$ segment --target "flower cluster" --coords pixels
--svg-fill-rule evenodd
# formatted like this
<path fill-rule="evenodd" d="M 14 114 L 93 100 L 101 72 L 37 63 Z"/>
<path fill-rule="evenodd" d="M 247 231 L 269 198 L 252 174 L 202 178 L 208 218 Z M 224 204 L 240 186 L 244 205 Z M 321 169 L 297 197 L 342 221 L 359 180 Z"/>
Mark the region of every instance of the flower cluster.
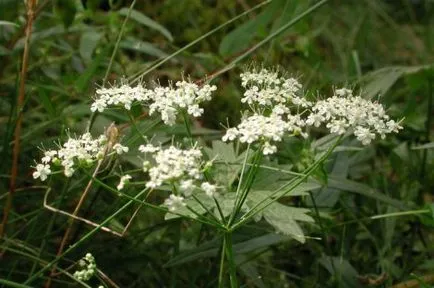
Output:
<path fill-rule="evenodd" d="M 99 159 L 104 155 L 107 139 L 105 135 L 102 135 L 95 139 L 93 139 L 90 133 L 86 133 L 77 138 L 70 138 L 57 150 L 51 150 L 45 151 L 40 163 L 36 165 L 36 171 L 32 174 L 35 179 L 39 178 L 43 181 L 47 180 L 47 176 L 51 174 L 51 168 L 50 164 L 59 165 L 63 166 L 65 176 L 70 177 L 74 174 L 77 165 L 88 165 Z"/>
<path fill-rule="evenodd" d="M 149 161 L 145 160 L 143 165 L 144 171 L 149 173 L 150 180 L 145 184 L 150 189 L 156 188 L 164 184 L 168 184 L 176 187 L 183 196 L 172 194 L 166 199 L 165 204 L 171 211 L 175 210 L 179 207 L 184 205 L 184 196 L 189 198 L 194 190 L 199 189 L 205 192 L 208 196 L 213 197 L 216 193 L 217 188 L 215 185 L 205 182 L 198 184 L 202 178 L 203 171 L 209 164 L 202 161 L 202 152 L 196 147 L 186 150 L 171 146 L 165 149 L 149 144 L 139 146 L 139 151 L 146 154 L 150 154 L 156 164 L 153 167 Z"/>
<path fill-rule="evenodd" d="M 258 71 L 247 72 L 240 75 L 242 80 L 242 85 L 246 90 L 241 102 L 248 104 L 251 111 L 244 115 L 247 115 L 237 127 L 229 128 L 221 140 L 226 141 L 231 141 L 237 138 L 242 143 L 246 143 L 251 144 L 255 142 L 259 142 L 263 144 L 263 155 L 276 153 L 277 147 L 271 142 L 278 142 L 282 141 L 283 137 L 287 132 L 306 137 L 308 135 L 303 130 L 305 123 L 300 114 L 292 114 L 290 107 L 307 108 L 313 104 L 300 96 L 302 86 L 296 79 L 280 77 L 278 71 L 274 72 L 264 69 Z"/>
<path fill-rule="evenodd" d="M 73 274 L 74 278 L 75 278 L 81 281 L 88 281 L 91 277 L 95 275 L 96 271 L 96 267 L 95 259 L 92 254 L 88 253 L 83 258 L 78 261 L 78 264 L 81 268 L 81 270 L 77 271 Z"/>
<path fill-rule="evenodd" d="M 133 102 L 136 101 L 144 101 L 148 100 L 148 91 L 140 83 L 135 87 L 131 87 L 127 84 L 123 84 L 118 87 L 105 88 L 101 88 L 96 90 L 97 97 L 91 106 L 91 111 L 93 112 L 97 111 L 102 113 L 108 106 L 115 105 L 122 105 L 125 109 L 130 110 Z"/>
<path fill-rule="evenodd" d="M 129 179 L 130 180 L 133 178 L 128 174 L 121 176 L 119 184 L 117 186 L 117 190 L 122 190 L 125 186 L 125 185 L 129 183 Z"/>
<path fill-rule="evenodd" d="M 273 72 L 263 69 L 259 71 L 248 72 L 241 74 L 242 85 L 246 90 L 241 101 L 248 104 L 251 111 L 242 121 L 239 125 L 228 129 L 222 139 L 224 141 L 232 141 L 237 139 L 242 143 L 250 143 L 258 142 L 263 145 L 263 154 L 274 154 L 277 149 L 273 142 L 279 142 L 287 132 L 305 137 L 309 136 L 305 130 L 309 126 L 318 127 L 324 123 L 331 133 L 341 135 L 350 130 L 363 145 L 368 145 L 378 134 L 383 139 L 386 134 L 399 131 L 402 127 L 388 116 L 381 104 L 369 101 L 359 96 L 354 96 L 352 90 L 345 88 L 337 89 L 332 97 L 324 100 L 320 100 L 315 103 L 302 98 L 300 94 L 301 86 L 294 78 L 284 78 L 279 76 L 278 72 Z M 297 110 L 297 114 L 293 114 L 293 110 Z"/>
<path fill-rule="evenodd" d="M 307 107 L 311 105 L 310 102 L 300 96 L 300 92 L 303 86 L 294 78 L 286 78 L 279 76 L 278 70 L 274 72 L 266 69 L 262 69 L 259 71 L 254 70 L 250 72 L 241 73 L 242 86 L 246 89 L 244 96 L 241 100 L 242 103 L 246 103 L 250 105 L 271 106 L 278 104 L 293 104 L 298 106 Z"/>
<path fill-rule="evenodd" d="M 197 118 L 203 114 L 203 108 L 198 107 L 202 102 L 210 100 L 212 92 L 216 90 L 216 86 L 212 85 L 205 85 L 201 86 L 184 80 L 176 82 L 174 86 L 165 87 L 159 86 L 152 90 L 146 89 L 140 84 L 134 87 L 124 84 L 118 87 L 102 88 L 96 91 L 97 96 L 91 106 L 93 112 L 97 111 L 102 112 L 109 106 L 113 105 L 117 106 L 122 105 L 125 109 L 130 110 L 133 102 L 138 102 L 142 104 L 149 105 L 151 115 L 156 112 L 160 113 L 163 122 L 168 125 L 173 125 L 180 110 L 184 110 L 190 115 Z"/>
<path fill-rule="evenodd" d="M 364 99 L 359 96 L 354 96 L 352 90 L 344 88 L 335 90 L 335 95 L 327 99 L 318 101 L 312 108 L 312 112 L 308 117 L 306 121 L 307 125 L 318 127 L 322 124 L 325 123 L 330 132 L 341 135 L 352 129 L 353 133 L 363 145 L 368 145 L 373 141 L 378 133 L 383 140 L 387 134 L 394 132 L 397 133 L 402 127 L 388 116 L 381 104 Z"/>
<path fill-rule="evenodd" d="M 180 110 L 185 109 L 190 116 L 197 117 L 202 116 L 204 109 L 199 107 L 199 104 L 205 101 L 210 101 L 212 92 L 218 89 L 213 85 L 205 85 L 201 87 L 193 83 L 185 81 L 177 81 L 174 87 L 158 87 L 154 89 L 153 93 L 150 93 L 150 98 L 154 101 L 149 105 L 151 115 L 155 112 L 159 112 L 164 123 L 168 125 L 172 125 L 175 124 L 176 118 Z"/>

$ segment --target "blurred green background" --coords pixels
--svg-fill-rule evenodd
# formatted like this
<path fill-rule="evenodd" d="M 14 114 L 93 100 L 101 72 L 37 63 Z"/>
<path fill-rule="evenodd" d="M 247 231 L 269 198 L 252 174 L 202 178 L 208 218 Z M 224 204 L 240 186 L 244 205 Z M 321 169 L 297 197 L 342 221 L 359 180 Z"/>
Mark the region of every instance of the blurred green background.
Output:
<path fill-rule="evenodd" d="M 211 140 L 225 123 L 236 124 L 240 117 L 239 73 L 248 65 L 278 66 L 303 82 L 308 94 L 330 95 L 333 87 L 348 86 L 360 91 L 364 97 L 378 100 L 384 104 L 392 118 L 403 119 L 404 131 L 364 149 L 343 153 L 325 168 L 334 180 L 313 194 L 324 218 L 313 225 L 303 227 L 312 239 L 303 244 L 278 236 L 257 225 L 241 229 L 235 237 L 238 245 L 239 275 L 245 287 L 419 287 L 432 287 L 434 280 L 433 193 L 434 189 L 433 126 L 434 0 L 331 0 L 303 17 L 299 15 L 320 1 L 296 0 L 273 0 L 223 27 L 141 77 L 144 82 L 178 80 L 185 74 L 198 81 L 209 79 L 220 88 L 213 100 L 206 104 L 204 116 L 196 124 L 198 131 L 208 131 Z M 40 157 L 39 145 L 49 147 L 67 131 L 83 133 L 91 113 L 89 105 L 95 89 L 101 85 L 132 0 L 39 0 L 33 25 L 25 90 L 17 187 L 2 247 L 14 247 L 0 258 L 0 279 L 21 283 L 54 256 L 67 220 L 43 208 L 42 203 L 45 188 L 34 182 L 31 176 L 34 160 Z M 146 210 L 141 212 L 126 237 L 118 239 L 109 234 L 99 233 L 66 258 L 75 261 L 91 250 L 100 269 L 121 287 L 215 287 L 218 273 L 217 253 L 219 242 L 208 228 L 178 220 L 164 221 L 161 213 Z M 138 0 L 125 26 L 107 79 L 110 84 L 122 78 L 135 78 L 156 63 L 261 2 L 248 0 Z M 9 184 L 20 72 L 25 39 L 26 8 L 23 1 L 0 0 L 0 203 L 5 204 Z M 301 166 L 312 157 L 299 141 L 291 141 L 282 146 L 276 161 Z M 110 195 L 97 192 L 84 210 L 84 217 L 103 219 L 117 203 Z M 97 117 L 92 132 L 101 134 L 112 121 L 127 122 L 128 118 L 116 112 L 110 111 Z M 73 210 L 79 188 L 75 186 L 65 199 L 54 198 L 66 210 Z M 373 219 L 368 217 L 409 210 L 425 210 L 423 214 Z M 60 277 L 54 287 L 80 287 L 69 279 Z M 84 225 L 76 225 L 72 241 L 90 229 Z M 307 198 L 292 205 L 313 207 Z M 286 25 L 290 26 L 275 37 L 268 37 Z M 63 183 L 51 183 L 54 192 Z M 258 49 L 251 49 L 265 40 Z M 300 18 L 293 26 L 287 24 Z M 262 175 L 270 180 L 273 175 Z"/>

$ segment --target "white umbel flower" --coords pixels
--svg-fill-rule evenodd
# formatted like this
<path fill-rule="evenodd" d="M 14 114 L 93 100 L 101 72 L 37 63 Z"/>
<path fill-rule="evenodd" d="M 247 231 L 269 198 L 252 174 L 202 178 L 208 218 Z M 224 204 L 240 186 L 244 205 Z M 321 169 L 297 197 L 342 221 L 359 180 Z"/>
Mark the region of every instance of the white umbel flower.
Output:
<path fill-rule="evenodd" d="M 246 89 L 244 96 L 241 100 L 242 103 L 246 103 L 250 105 L 254 105 L 272 107 L 278 104 L 292 104 L 296 106 L 307 107 L 311 105 L 311 103 L 302 97 L 301 94 L 302 85 L 294 78 L 285 78 L 279 75 L 279 71 L 271 71 L 263 68 L 259 71 L 255 69 L 252 71 L 246 72 L 241 74 L 242 86 Z"/>
<path fill-rule="evenodd" d="M 117 143 L 113 146 L 113 150 L 119 155 L 126 153 L 128 153 L 129 149 L 127 146 L 124 146 L 118 143 Z"/>
<path fill-rule="evenodd" d="M 91 111 L 93 112 L 97 111 L 102 113 L 108 106 L 120 106 L 130 111 L 132 105 L 134 101 L 138 101 L 142 102 L 148 100 L 148 90 L 146 89 L 140 84 L 135 87 L 132 87 L 124 83 L 120 86 L 116 87 L 116 86 L 108 88 L 101 88 L 96 90 L 96 98 L 91 105 Z"/>
<path fill-rule="evenodd" d="M 50 166 L 45 164 L 37 164 L 36 166 L 36 170 L 37 171 L 33 172 L 33 178 L 35 179 L 39 178 L 42 180 L 40 181 L 45 181 L 47 178 L 51 173 Z"/>
<path fill-rule="evenodd" d="M 37 170 L 34 174 L 35 179 L 40 177 L 43 182 L 46 178 L 47 172 L 51 167 L 51 164 L 62 166 L 66 177 L 71 177 L 74 173 L 78 166 L 82 165 L 86 166 L 101 158 L 104 154 L 107 140 L 106 136 L 102 135 L 94 139 L 90 133 L 86 133 L 76 138 L 71 137 L 57 150 L 52 150 L 44 152 L 44 156 L 41 160 L 42 164 L 37 165 Z M 123 148 L 123 152 L 126 147 Z"/>
<path fill-rule="evenodd" d="M 74 279 L 75 278 L 81 281 L 87 281 L 91 279 L 95 274 L 97 270 L 97 267 L 95 262 L 95 258 L 89 253 L 87 253 L 83 258 L 78 261 L 78 266 L 82 269 L 77 271 L 73 274 Z"/>
<path fill-rule="evenodd" d="M 186 179 L 199 179 L 201 178 L 202 154 L 200 150 L 196 148 L 192 148 L 188 150 L 183 150 L 171 145 L 169 148 L 155 151 L 152 156 L 156 164 L 157 165 L 149 169 L 149 175 L 150 179 L 146 185 L 149 188 L 155 188 L 162 185 L 165 182 L 171 182 Z M 152 150 L 149 145 L 147 150 Z"/>
<path fill-rule="evenodd" d="M 125 186 L 125 185 L 129 183 L 129 179 L 130 180 L 133 178 L 128 174 L 124 175 L 120 178 L 120 181 L 118 185 L 117 186 L 117 190 L 122 190 Z"/>
<path fill-rule="evenodd" d="M 164 205 L 166 205 L 171 212 L 175 211 L 180 208 L 186 206 L 186 204 L 184 201 L 184 197 L 180 196 L 177 196 L 173 194 L 172 194 L 165 200 Z"/>
<path fill-rule="evenodd" d="M 152 102 L 149 107 L 149 111 L 151 115 L 156 112 L 160 113 L 162 119 L 165 124 L 170 125 L 176 124 L 175 123 L 177 116 L 182 109 L 186 111 L 186 113 L 194 117 L 198 117 L 202 115 L 204 110 L 198 106 L 203 102 L 211 100 L 211 93 L 217 89 L 215 85 L 204 85 L 201 87 L 193 83 L 185 81 L 177 81 L 174 87 L 156 87 L 153 91 L 148 94 Z"/>
<path fill-rule="evenodd" d="M 216 195 L 217 187 L 214 185 L 209 183 L 209 182 L 205 182 L 201 184 L 201 189 L 204 191 L 206 195 L 210 197 L 214 197 Z"/>
<path fill-rule="evenodd" d="M 353 133 L 363 145 L 367 145 L 379 135 L 381 138 L 385 138 L 385 135 L 393 132 L 397 133 L 402 127 L 388 116 L 381 104 L 364 99 L 360 96 L 353 96 L 353 91 L 346 88 L 342 88 L 335 91 L 335 95 L 327 99 L 318 101 L 312 108 L 312 112 L 308 117 L 306 121 L 306 125 L 318 127 L 322 124 L 325 123 L 330 132 L 341 135 L 352 129 Z"/>

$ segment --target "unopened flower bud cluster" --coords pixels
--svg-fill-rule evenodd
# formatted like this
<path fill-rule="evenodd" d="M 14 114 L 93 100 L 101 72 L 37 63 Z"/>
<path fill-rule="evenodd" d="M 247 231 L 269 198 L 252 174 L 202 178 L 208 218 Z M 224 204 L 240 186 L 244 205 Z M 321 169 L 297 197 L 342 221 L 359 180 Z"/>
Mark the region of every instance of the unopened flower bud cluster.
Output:
<path fill-rule="evenodd" d="M 168 125 L 174 125 L 180 110 L 184 110 L 188 114 L 194 117 L 198 117 L 202 115 L 204 110 L 198 106 L 203 102 L 211 100 L 211 93 L 217 89 L 215 85 L 205 85 L 201 86 L 184 80 L 176 82 L 174 86 L 165 87 L 159 86 L 152 90 L 146 89 L 140 84 L 134 87 L 124 84 L 118 87 L 106 88 L 101 88 L 96 91 L 97 96 L 91 106 L 93 112 L 97 111 L 102 112 L 109 106 L 122 106 L 129 111 L 134 101 L 145 105 L 149 105 L 149 112 L 152 116 L 156 111 L 160 114 L 163 122 Z"/>
<path fill-rule="evenodd" d="M 77 167 L 81 165 L 88 165 L 99 159 L 103 156 L 107 139 L 105 135 L 102 135 L 95 139 L 93 139 L 90 133 L 86 133 L 76 138 L 70 138 L 57 150 L 51 150 L 45 151 L 40 163 L 36 165 L 36 171 L 32 174 L 35 179 L 39 178 L 43 181 L 47 180 L 47 176 L 51 174 L 52 165 L 59 165 L 63 167 L 64 175 L 67 177 L 71 177 L 74 173 Z"/>
<path fill-rule="evenodd" d="M 77 271 L 72 275 L 78 280 L 83 281 L 87 281 L 93 277 L 95 275 L 97 267 L 95 261 L 95 259 L 92 254 L 88 253 L 83 258 L 78 261 L 78 266 L 82 269 Z"/>

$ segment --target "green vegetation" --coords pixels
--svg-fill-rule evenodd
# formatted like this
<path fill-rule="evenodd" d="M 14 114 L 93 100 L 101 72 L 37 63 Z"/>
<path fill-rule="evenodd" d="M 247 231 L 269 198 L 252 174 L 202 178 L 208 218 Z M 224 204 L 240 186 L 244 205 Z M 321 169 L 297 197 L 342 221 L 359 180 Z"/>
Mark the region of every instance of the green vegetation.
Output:
<path fill-rule="evenodd" d="M 0 287 L 189 287 L 434 287 L 434 156 L 433 106 L 434 80 L 434 2 L 427 0 L 276 0 L 268 1 L 232 0 L 210 1 L 188 0 L 144 1 L 138 0 L 0 0 L 0 197 L 2 222 L 0 228 Z M 238 125 L 247 106 L 240 101 L 244 92 L 239 74 L 260 67 L 272 69 L 278 66 L 286 77 L 294 77 L 302 83 L 306 99 L 313 101 L 331 96 L 341 87 L 349 87 L 365 99 L 382 104 L 391 118 L 400 122 L 404 129 L 364 146 L 351 134 L 333 138 L 324 125 L 309 129 L 309 139 L 287 135 L 277 145 L 277 154 L 262 155 L 265 143 L 221 142 L 226 129 Z M 121 83 L 145 83 L 147 89 L 153 89 L 159 84 L 164 87 L 186 78 L 199 85 L 214 85 L 218 88 L 203 106 L 205 112 L 198 119 L 181 112 L 174 126 L 164 125 L 158 113 L 150 115 L 148 108 L 134 103 L 129 111 L 116 107 L 93 113 L 90 108 L 100 87 L 116 87 Z M 136 150 L 147 141 L 167 148 L 172 142 L 187 150 L 197 141 L 204 156 L 203 177 L 218 185 L 219 195 L 207 198 L 202 193 L 172 214 L 167 213 L 167 198 L 179 189 L 177 181 L 165 182 L 154 190 L 145 188 L 149 178 L 143 171 L 144 156 Z M 100 154 L 91 164 L 82 162 L 73 177 L 66 178 L 59 168 L 44 183 L 32 176 L 45 150 L 57 149 L 72 136 L 81 135 L 88 130 L 93 136 L 108 135 Z M 116 142 L 128 146 L 128 153 L 117 156 L 112 149 Z M 118 190 L 120 177 L 128 173 L 134 177 Z M 247 210 L 264 204 L 268 207 L 255 214 Z"/>

